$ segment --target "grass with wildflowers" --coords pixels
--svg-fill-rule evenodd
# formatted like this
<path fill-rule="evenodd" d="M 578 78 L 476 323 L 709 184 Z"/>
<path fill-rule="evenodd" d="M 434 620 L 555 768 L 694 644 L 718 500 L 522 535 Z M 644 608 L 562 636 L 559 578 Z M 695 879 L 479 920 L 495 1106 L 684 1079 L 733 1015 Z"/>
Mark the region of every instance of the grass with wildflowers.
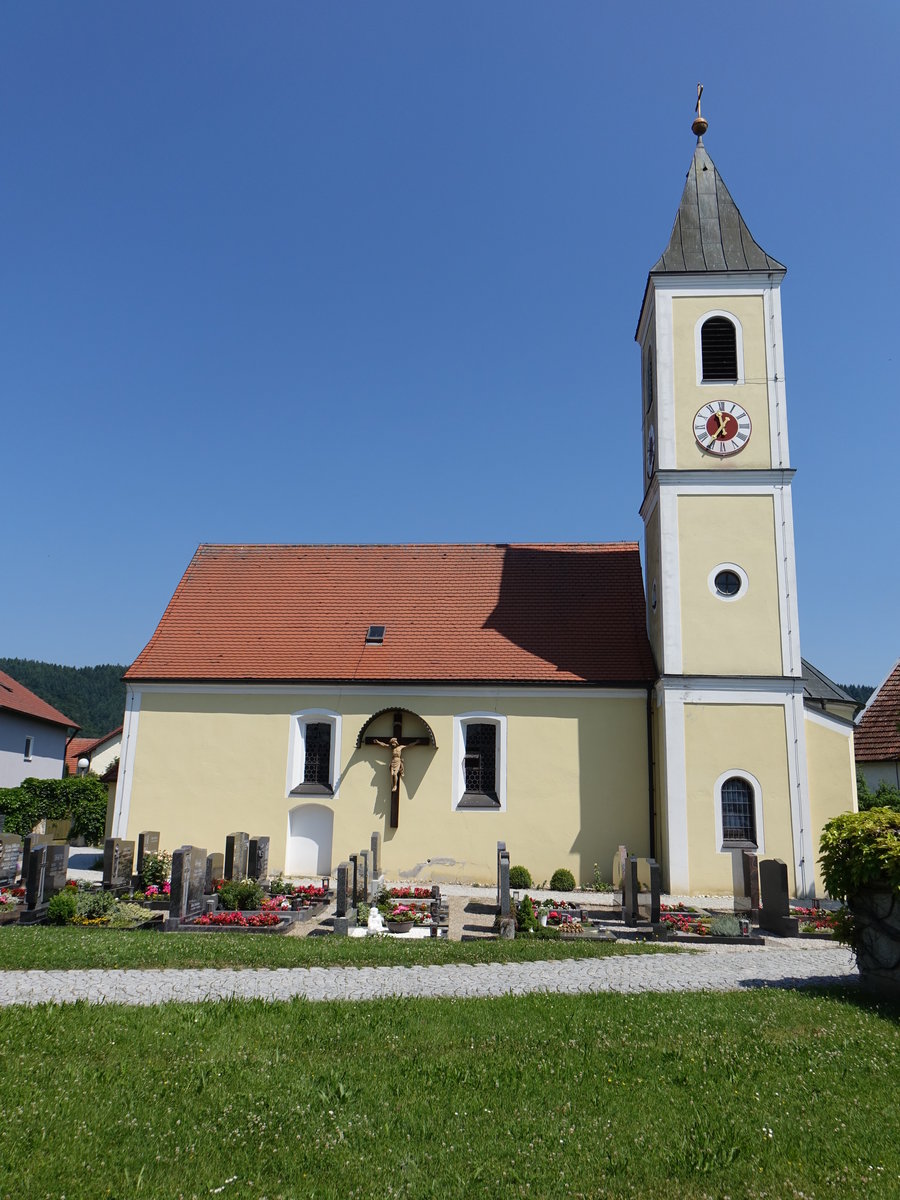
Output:
<path fill-rule="evenodd" d="M 755 1199 L 893 1197 L 900 1191 L 900 1110 L 894 1101 L 900 1062 L 899 1012 L 838 990 L 820 993 L 762 990 L 727 994 L 535 996 L 489 1000 L 399 1000 L 335 1004 L 238 1002 L 139 1008 L 70 1006 L 0 1011 L 0 1098 L 7 1116 L 0 1152 L 0 1196 L 180 1200 L 218 1195 L 253 1200 L 303 1198 L 636 1197 Z"/>

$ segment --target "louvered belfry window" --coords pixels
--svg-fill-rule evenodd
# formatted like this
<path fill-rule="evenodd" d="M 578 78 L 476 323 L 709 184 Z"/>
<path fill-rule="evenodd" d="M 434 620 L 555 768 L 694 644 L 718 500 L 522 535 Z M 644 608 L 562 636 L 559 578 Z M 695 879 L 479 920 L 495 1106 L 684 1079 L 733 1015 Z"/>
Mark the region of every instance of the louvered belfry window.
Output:
<path fill-rule="evenodd" d="M 478 794 L 496 799 L 496 725 L 488 723 L 471 723 L 466 726 L 466 737 L 464 767 L 466 793 Z"/>
<path fill-rule="evenodd" d="M 732 777 L 724 782 L 721 789 L 722 821 L 723 844 L 756 845 L 755 810 L 753 789 L 749 782 L 739 777 Z"/>
<path fill-rule="evenodd" d="M 735 325 L 725 317 L 717 316 L 706 320 L 701 329 L 702 371 L 703 381 L 738 381 L 737 347 L 737 339 Z"/>
<path fill-rule="evenodd" d="M 324 790 L 331 791 L 330 767 L 331 749 L 331 725 L 327 722 L 307 723 L 305 730 L 305 758 L 303 782 L 307 785 L 320 785 Z"/>

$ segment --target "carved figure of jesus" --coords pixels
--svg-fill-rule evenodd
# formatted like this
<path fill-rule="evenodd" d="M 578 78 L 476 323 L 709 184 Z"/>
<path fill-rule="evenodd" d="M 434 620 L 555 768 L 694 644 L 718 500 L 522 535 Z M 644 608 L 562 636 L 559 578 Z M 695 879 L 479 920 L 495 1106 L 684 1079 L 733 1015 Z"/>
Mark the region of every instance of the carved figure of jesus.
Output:
<path fill-rule="evenodd" d="M 402 758 L 402 753 L 405 747 L 401 745 L 396 737 L 392 737 L 389 743 L 373 738 L 373 744 L 391 750 L 391 756 L 390 769 L 392 790 L 396 790 L 399 785 L 399 779 L 404 775 L 404 766 Z"/>

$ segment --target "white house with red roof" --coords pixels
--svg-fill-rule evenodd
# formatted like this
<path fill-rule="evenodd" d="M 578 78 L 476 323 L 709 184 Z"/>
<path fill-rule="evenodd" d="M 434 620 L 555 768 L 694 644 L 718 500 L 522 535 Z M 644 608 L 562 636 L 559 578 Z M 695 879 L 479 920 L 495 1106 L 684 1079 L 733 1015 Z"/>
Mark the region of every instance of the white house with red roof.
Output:
<path fill-rule="evenodd" d="M 855 737 L 855 753 L 857 765 L 870 789 L 874 790 L 883 782 L 900 789 L 900 659 L 869 699 L 858 719 Z"/>
<path fill-rule="evenodd" d="M 0 672 L 0 787 L 16 787 L 26 778 L 62 778 L 68 739 L 77 731 L 77 724 L 5 673 Z"/>

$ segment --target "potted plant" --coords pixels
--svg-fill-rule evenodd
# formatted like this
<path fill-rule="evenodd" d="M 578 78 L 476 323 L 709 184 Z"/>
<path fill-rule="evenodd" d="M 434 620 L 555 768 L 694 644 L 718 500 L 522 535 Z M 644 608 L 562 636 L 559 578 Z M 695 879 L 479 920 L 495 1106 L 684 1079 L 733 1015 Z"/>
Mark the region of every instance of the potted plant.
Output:
<path fill-rule="evenodd" d="M 900 997 L 900 813 L 888 808 L 874 808 L 863 812 L 841 814 L 826 823 L 822 834 L 820 861 L 826 886 L 831 897 L 846 902 L 849 911 L 837 918 L 837 935 L 853 949 L 863 984 L 869 989 Z"/>

